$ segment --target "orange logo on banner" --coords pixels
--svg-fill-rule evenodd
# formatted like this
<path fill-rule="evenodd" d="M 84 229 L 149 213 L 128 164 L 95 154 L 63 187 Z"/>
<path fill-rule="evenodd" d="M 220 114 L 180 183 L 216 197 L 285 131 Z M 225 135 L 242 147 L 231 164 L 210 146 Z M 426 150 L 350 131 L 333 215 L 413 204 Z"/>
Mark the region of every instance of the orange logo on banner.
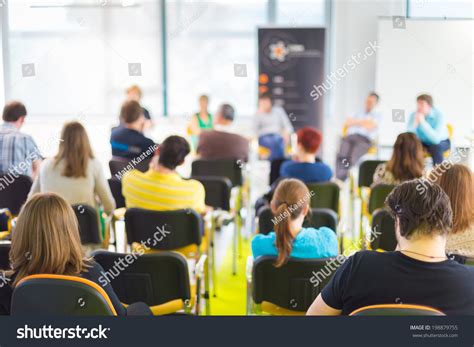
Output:
<path fill-rule="evenodd" d="M 266 86 L 261 86 L 263 85 L 259 86 L 259 93 L 264 93 L 268 91 L 268 87 Z"/>
<path fill-rule="evenodd" d="M 269 80 L 269 78 L 267 74 L 262 73 L 262 74 L 259 75 L 259 83 L 262 84 L 267 84 Z"/>

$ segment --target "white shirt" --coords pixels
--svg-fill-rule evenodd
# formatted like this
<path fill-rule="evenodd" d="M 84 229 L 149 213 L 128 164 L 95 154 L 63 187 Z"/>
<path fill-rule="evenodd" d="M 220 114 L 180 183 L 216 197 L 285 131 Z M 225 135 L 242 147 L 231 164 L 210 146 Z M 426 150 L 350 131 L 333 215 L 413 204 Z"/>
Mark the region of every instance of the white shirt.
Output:
<path fill-rule="evenodd" d="M 357 134 L 366 137 L 372 141 L 376 139 L 378 129 L 378 125 L 381 120 L 381 114 L 373 110 L 367 113 L 365 110 L 358 112 L 352 118 L 360 120 L 370 118 L 376 123 L 376 127 L 370 130 L 364 127 L 358 126 L 353 126 L 349 127 L 347 131 L 347 135 Z"/>

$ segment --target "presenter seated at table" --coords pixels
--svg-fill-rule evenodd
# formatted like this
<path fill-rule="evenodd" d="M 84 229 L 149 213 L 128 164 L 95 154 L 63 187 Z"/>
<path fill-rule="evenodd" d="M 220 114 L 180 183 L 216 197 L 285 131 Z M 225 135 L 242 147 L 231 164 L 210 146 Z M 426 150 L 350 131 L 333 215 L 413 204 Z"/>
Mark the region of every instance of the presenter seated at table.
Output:
<path fill-rule="evenodd" d="M 255 116 L 255 131 L 258 138 L 259 145 L 270 150 L 270 155 L 269 160 L 280 159 L 285 156 L 285 146 L 290 142 L 290 135 L 294 132 L 293 127 L 284 109 L 279 106 L 274 106 L 271 94 L 267 93 L 264 93 L 259 96 L 258 105 L 258 110 Z"/>
<path fill-rule="evenodd" d="M 292 160 L 284 162 L 280 169 L 280 176 L 283 177 L 297 178 L 304 182 L 313 182 L 311 183 L 329 181 L 332 176 L 332 171 L 329 166 L 322 162 L 316 161 L 316 155 L 322 142 L 322 136 L 321 132 L 314 128 L 310 127 L 305 127 L 297 130 L 297 142 L 296 153 Z"/>
<path fill-rule="evenodd" d="M 347 179 L 349 170 L 361 157 L 367 153 L 369 149 L 373 144 L 377 137 L 378 124 L 381 120 L 381 115 L 376 111 L 376 107 L 379 101 L 379 97 L 374 91 L 367 96 L 364 109 L 345 121 L 344 126 L 347 130 L 345 135 L 342 139 L 339 151 L 337 155 L 336 170 L 336 177 L 343 181 Z"/>
<path fill-rule="evenodd" d="M 142 96 L 143 94 L 141 88 L 137 85 L 133 85 L 126 89 L 126 92 L 127 100 L 133 100 L 139 102 L 137 103 L 141 103 Z M 143 113 L 145 118 L 145 124 L 144 128 L 146 129 L 152 127 L 154 124 L 150 113 L 146 108 L 142 106 Z"/>
<path fill-rule="evenodd" d="M 433 165 L 440 164 L 443 160 L 443 153 L 449 149 L 451 145 L 447 126 L 444 118 L 441 112 L 433 106 L 433 97 L 427 94 L 422 94 L 417 97 L 417 110 L 410 115 L 408 126 L 408 131 L 415 133 L 421 141 L 424 147 L 431 156 L 433 161 Z"/>
<path fill-rule="evenodd" d="M 110 141 L 112 149 L 112 155 L 115 157 L 120 157 L 130 159 L 136 158 L 147 153 L 153 154 L 156 145 L 155 145 L 154 141 L 146 137 L 143 133 L 146 121 L 143 112 L 142 108 L 138 102 L 133 100 L 125 102 L 122 106 L 120 116 L 121 124 L 112 130 Z"/>
<path fill-rule="evenodd" d="M 188 133 L 191 137 L 192 145 L 195 149 L 197 146 L 199 135 L 204 131 L 213 129 L 213 124 L 214 122 L 212 114 L 208 111 L 209 103 L 209 97 L 206 95 L 201 95 L 199 98 L 199 112 L 195 113 L 192 117 L 190 122 L 188 126 Z"/>
<path fill-rule="evenodd" d="M 233 107 L 227 103 L 220 106 L 215 118 L 214 130 L 207 131 L 200 133 L 197 151 L 198 155 L 203 159 L 213 160 L 226 159 L 247 161 L 249 149 L 249 141 L 244 137 L 238 134 L 234 124 L 235 112 Z"/>

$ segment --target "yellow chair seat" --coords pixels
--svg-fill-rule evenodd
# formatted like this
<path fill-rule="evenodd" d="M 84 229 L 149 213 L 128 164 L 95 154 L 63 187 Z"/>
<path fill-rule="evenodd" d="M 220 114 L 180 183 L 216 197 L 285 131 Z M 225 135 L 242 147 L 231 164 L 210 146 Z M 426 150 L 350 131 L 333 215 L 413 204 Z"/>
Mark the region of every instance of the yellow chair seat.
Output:
<path fill-rule="evenodd" d="M 266 301 L 262 301 L 261 308 L 262 311 L 269 314 L 279 316 L 285 315 L 286 316 L 303 316 L 307 313 L 304 311 L 297 311 L 286 309 L 282 307 L 272 303 Z"/>
<path fill-rule="evenodd" d="M 126 212 L 126 208 L 124 206 L 123 208 L 119 208 L 115 210 L 114 210 L 113 214 L 115 219 L 119 220 L 123 220 Z"/>
<path fill-rule="evenodd" d="M 10 235 L 10 231 L 1 231 L 0 234 L 0 240 L 4 239 L 5 238 Z"/>

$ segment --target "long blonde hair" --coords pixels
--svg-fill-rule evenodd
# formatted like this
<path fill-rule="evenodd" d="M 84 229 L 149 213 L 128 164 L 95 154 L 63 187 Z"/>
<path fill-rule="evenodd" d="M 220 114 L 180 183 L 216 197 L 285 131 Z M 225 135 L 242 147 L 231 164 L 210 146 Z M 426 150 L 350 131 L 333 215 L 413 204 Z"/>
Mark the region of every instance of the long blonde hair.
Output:
<path fill-rule="evenodd" d="M 30 198 L 23 207 L 18 217 L 17 223 L 13 233 L 10 255 L 11 270 L 10 275 L 15 274 L 14 286 L 24 277 L 34 274 L 78 275 L 87 270 L 88 265 L 82 250 L 77 219 L 70 205 L 61 197 L 54 193 L 39 193 Z"/>
<path fill-rule="evenodd" d="M 310 198 L 310 193 L 306 185 L 298 179 L 283 179 L 278 185 L 273 196 L 271 203 L 271 208 L 274 215 L 277 219 L 275 225 L 276 243 L 276 247 L 278 251 L 278 256 L 274 266 L 280 267 L 287 262 L 292 250 L 294 238 L 290 230 L 290 221 L 299 218 L 309 204 Z"/>
<path fill-rule="evenodd" d="M 64 167 L 62 173 L 63 176 L 68 177 L 86 177 L 89 159 L 93 159 L 94 157 L 87 133 L 81 123 L 75 121 L 66 123 L 63 128 L 61 134 L 61 139 L 58 152 L 55 157 L 55 166 L 61 161 L 64 160 Z"/>

